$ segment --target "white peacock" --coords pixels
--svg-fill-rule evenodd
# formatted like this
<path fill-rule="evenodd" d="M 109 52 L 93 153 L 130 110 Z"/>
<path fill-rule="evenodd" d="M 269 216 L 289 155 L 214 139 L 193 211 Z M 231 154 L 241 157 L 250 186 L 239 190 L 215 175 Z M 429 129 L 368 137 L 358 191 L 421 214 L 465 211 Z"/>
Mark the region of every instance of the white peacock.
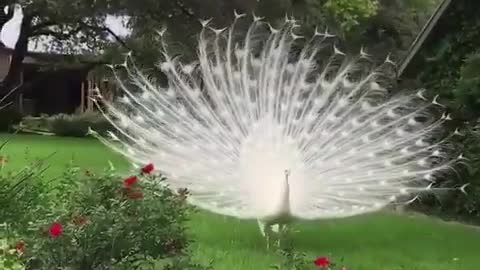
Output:
<path fill-rule="evenodd" d="M 256 17 L 241 41 L 235 42 L 235 25 L 243 15 L 235 13 L 234 23 L 227 29 L 214 29 L 204 20 L 199 40 L 197 62 L 184 64 L 168 55 L 166 44 L 162 41 L 162 50 L 166 60 L 158 66 L 168 78 L 168 86 L 159 85 L 142 73 L 128 56 L 123 66 L 129 74 L 129 85 L 118 78 L 120 86 L 125 94 L 118 102 L 104 102 L 104 113 L 118 131 L 107 139 L 97 135 L 105 144 L 126 156 L 135 164 L 153 161 L 161 170 L 172 189 L 187 188 L 190 192 L 189 203 L 215 213 L 246 219 L 257 219 L 268 246 L 273 232 L 284 232 L 287 224 L 294 219 L 311 220 L 346 217 L 377 211 L 392 203 L 400 204 L 412 202 L 420 192 L 431 191 L 436 178 L 448 172 L 463 157 L 451 158 L 447 140 L 458 132 L 438 140 L 443 123 L 451 118 L 447 115 L 435 117 L 434 110 L 443 108 L 436 100 L 426 101 L 422 91 L 390 97 L 382 82 L 384 78 L 382 70 L 393 64 L 388 58 L 380 67 L 364 72 L 369 57 L 363 50 L 357 58 L 348 60 L 345 54 L 333 46 L 333 53 L 327 59 L 318 53 L 333 36 L 327 32 L 321 33 L 317 31 L 300 52 L 295 53 L 292 47 L 301 37 L 294 33 L 298 26 L 294 20 L 287 18 L 280 30 Z M 264 39 L 258 38 L 264 31 L 268 31 Z"/>

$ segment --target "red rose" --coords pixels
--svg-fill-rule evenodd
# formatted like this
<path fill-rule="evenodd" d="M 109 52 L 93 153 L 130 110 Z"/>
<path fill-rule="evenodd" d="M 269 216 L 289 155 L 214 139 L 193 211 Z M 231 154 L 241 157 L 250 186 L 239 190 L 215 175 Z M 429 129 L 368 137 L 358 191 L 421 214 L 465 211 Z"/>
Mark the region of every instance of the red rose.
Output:
<path fill-rule="evenodd" d="M 315 265 L 320 267 L 325 268 L 329 266 L 330 266 L 331 263 L 328 257 L 318 257 L 314 262 Z"/>
<path fill-rule="evenodd" d="M 131 186 L 137 182 L 138 182 L 138 177 L 136 176 L 131 176 L 127 177 L 124 181 L 124 185 L 127 187 L 130 187 Z"/>
<path fill-rule="evenodd" d="M 61 235 L 63 231 L 63 227 L 61 223 L 55 222 L 49 227 L 49 231 L 48 232 L 50 237 L 55 238 L 56 238 Z"/>
<path fill-rule="evenodd" d="M 16 250 L 19 252 L 23 252 L 25 244 L 23 241 L 19 241 L 16 245 Z"/>
<path fill-rule="evenodd" d="M 154 169 L 154 165 L 151 163 L 148 164 L 143 167 L 142 166 L 141 172 L 145 174 L 147 174 L 151 173 Z"/>

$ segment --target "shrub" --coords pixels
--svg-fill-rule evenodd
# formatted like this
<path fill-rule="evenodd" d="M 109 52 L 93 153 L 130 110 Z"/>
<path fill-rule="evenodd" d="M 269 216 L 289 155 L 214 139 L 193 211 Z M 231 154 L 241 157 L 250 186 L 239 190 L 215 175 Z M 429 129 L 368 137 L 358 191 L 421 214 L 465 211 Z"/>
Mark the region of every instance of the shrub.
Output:
<path fill-rule="evenodd" d="M 43 115 L 39 117 L 37 117 L 27 116 L 23 118 L 19 126 L 17 127 L 19 128 L 23 131 L 35 132 L 46 133 L 50 132 L 48 128 L 48 115 Z"/>
<path fill-rule="evenodd" d="M 184 194 L 177 195 L 163 185 L 164 178 L 160 175 L 151 174 L 147 171 L 124 179 L 116 175 L 112 169 L 98 175 L 72 167 L 68 168 L 60 179 L 54 184 L 46 184 L 41 174 L 34 173 L 42 166 L 25 168 L 19 179 L 12 181 L 10 173 L 0 176 L 0 186 L 2 210 L 0 218 L 5 221 L 5 230 L 0 230 L 0 239 L 7 240 L 8 252 L 0 253 L 0 262 L 4 261 L 11 265 L 17 265 L 20 261 L 26 270 L 33 269 L 37 270 L 66 269 L 77 270 L 88 269 L 206 269 L 200 265 L 193 264 L 188 256 L 188 247 L 190 243 L 187 237 L 185 223 L 193 209 L 186 204 Z M 7 197 L 7 191 L 22 189 Z"/>
<path fill-rule="evenodd" d="M 5 270 L 24 270 L 25 268 L 20 262 L 18 258 L 18 257 L 12 255 L 17 251 L 8 248 L 7 241 L 3 240 L 0 239 L 0 269 Z"/>
<path fill-rule="evenodd" d="M 47 127 L 49 131 L 59 136 L 63 136 L 82 137 L 86 136 L 89 127 L 94 130 L 100 134 L 105 134 L 109 130 L 113 129 L 111 125 L 105 117 L 99 113 L 93 112 L 86 112 L 86 113 L 70 115 L 62 114 L 57 115 L 47 118 Z"/>
<path fill-rule="evenodd" d="M 42 172 L 46 169 L 45 159 L 38 159 L 26 166 L 21 170 L 17 172 L 7 171 L 9 160 L 10 157 L 4 156 L 0 154 L 0 205 L 2 206 L 0 210 L 0 220 L 7 223 L 18 232 L 26 232 L 28 222 L 33 219 L 37 218 L 38 215 L 42 215 L 43 207 L 46 207 L 46 203 L 49 199 L 48 197 L 51 193 L 49 181 L 42 176 Z M 0 151 L 7 144 L 5 143 L 0 146 Z"/>
<path fill-rule="evenodd" d="M 23 119 L 19 128 L 24 131 L 44 134 L 48 133 L 60 136 L 82 137 L 86 136 L 89 127 L 104 136 L 108 130 L 113 130 L 112 126 L 104 116 L 96 112 L 85 112 L 85 113 L 69 115 L 65 114 L 61 114 L 50 116 L 45 115 L 38 117 L 26 117 Z"/>
<path fill-rule="evenodd" d="M 0 220 L 3 224 L 0 224 L 0 269 L 11 270 L 25 269 L 17 255 L 16 247 L 18 243 L 19 236 L 22 235 L 22 238 L 30 237 L 33 233 L 30 229 L 29 222 L 46 213 L 48 199 L 49 189 L 48 181 L 43 178 L 41 174 L 45 168 L 44 160 L 38 160 L 17 172 L 6 172 L 5 167 L 8 167 L 8 157 L 0 155 Z M 0 149 L 6 144 L 2 144 Z"/>

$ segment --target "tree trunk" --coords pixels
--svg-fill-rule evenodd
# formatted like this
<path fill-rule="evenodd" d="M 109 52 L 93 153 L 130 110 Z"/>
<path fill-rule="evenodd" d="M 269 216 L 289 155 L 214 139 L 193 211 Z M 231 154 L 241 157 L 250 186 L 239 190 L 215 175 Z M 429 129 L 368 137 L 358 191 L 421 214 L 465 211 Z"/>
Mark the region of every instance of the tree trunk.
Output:
<path fill-rule="evenodd" d="M 3 80 L 0 87 L 0 100 L 1 102 L 0 107 L 13 101 L 17 101 L 20 93 L 21 89 L 19 88 L 9 95 L 8 94 L 15 88 L 19 86 L 20 80 L 23 70 L 23 61 L 27 53 L 28 49 L 28 45 L 31 22 L 32 18 L 27 16 L 26 15 L 23 19 L 21 28 L 19 38 L 13 51 L 9 69 L 7 75 Z"/>

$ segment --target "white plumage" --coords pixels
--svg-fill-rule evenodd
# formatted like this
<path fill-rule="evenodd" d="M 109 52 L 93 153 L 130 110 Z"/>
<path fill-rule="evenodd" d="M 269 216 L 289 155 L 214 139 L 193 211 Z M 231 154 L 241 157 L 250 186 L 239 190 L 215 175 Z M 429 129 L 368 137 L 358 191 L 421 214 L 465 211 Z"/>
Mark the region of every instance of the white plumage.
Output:
<path fill-rule="evenodd" d="M 437 139 L 442 124 L 448 117 L 435 118 L 431 109 L 442 109 L 438 103 L 425 101 L 422 91 L 390 97 L 383 85 L 382 70 L 393 63 L 388 59 L 382 66 L 367 72 L 368 56 L 363 50 L 358 58 L 350 60 L 334 46 L 332 56 L 323 57 L 318 53 L 332 36 L 328 33 L 316 33 L 299 53 L 294 53 L 293 46 L 300 37 L 295 33 L 298 25 L 289 18 L 281 29 L 276 29 L 256 18 L 243 39 L 236 43 L 235 24 L 242 15 L 237 14 L 234 24 L 226 29 L 210 29 L 206 20 L 199 39 L 198 62 L 184 64 L 169 55 L 165 43 L 162 49 L 166 59 L 159 66 L 168 78 L 168 87 L 158 85 L 137 69 L 131 60 L 124 64 L 130 79 L 129 84 L 118 81 L 125 94 L 117 103 L 106 102 L 106 115 L 119 131 L 120 136 L 111 133 L 113 141 L 99 137 L 104 143 L 123 154 L 137 164 L 154 162 L 166 177 L 171 188 L 189 188 L 191 195 L 189 201 L 198 207 L 220 214 L 246 219 L 258 219 L 263 233 L 275 224 L 277 231 L 291 219 L 320 219 L 345 217 L 376 211 L 391 203 L 409 203 L 421 192 L 431 190 L 436 177 L 449 170 L 458 159 L 449 157 L 446 139 Z M 206 38 L 209 32 L 214 38 Z"/>
<path fill-rule="evenodd" d="M 0 32 L 0 40 L 6 47 L 14 49 L 20 34 L 21 26 L 23 18 L 23 14 L 22 7 L 18 4 L 14 4 L 14 10 L 12 18 L 4 24 Z M 8 5 L 4 9 L 4 13 L 8 13 Z"/>

